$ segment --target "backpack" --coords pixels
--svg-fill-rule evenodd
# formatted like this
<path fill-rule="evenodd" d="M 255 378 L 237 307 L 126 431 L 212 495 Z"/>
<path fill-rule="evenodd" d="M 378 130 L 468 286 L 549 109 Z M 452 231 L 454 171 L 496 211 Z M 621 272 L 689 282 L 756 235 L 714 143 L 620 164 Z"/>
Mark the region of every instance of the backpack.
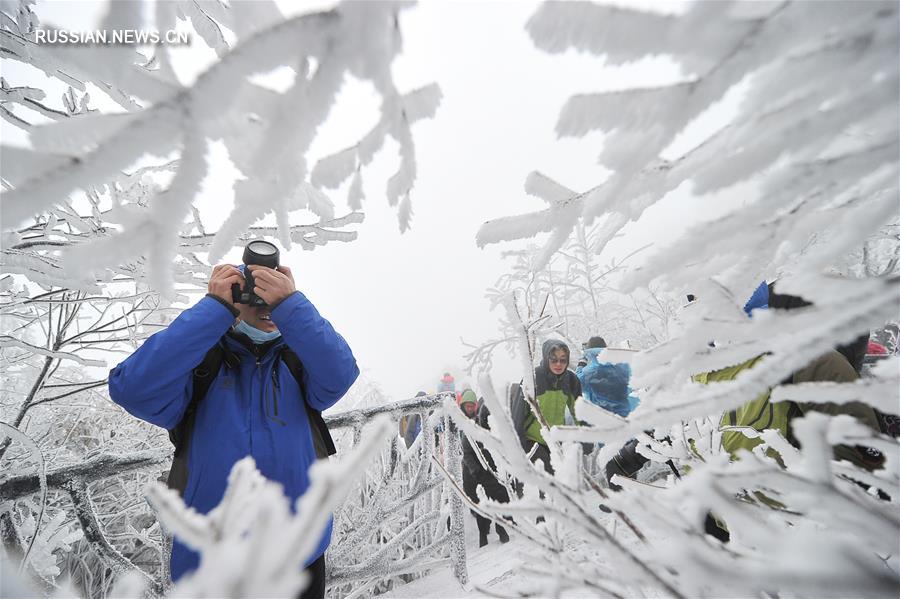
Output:
<path fill-rule="evenodd" d="M 224 361 L 226 367 L 235 369 L 239 367 L 240 358 L 230 351 L 220 341 L 209 350 L 200 363 L 192 372 L 192 397 L 180 422 L 172 429 L 168 431 L 170 440 L 175 448 L 173 460 L 167 479 L 167 485 L 182 495 L 187 485 L 190 438 L 194 428 L 197 408 L 217 376 Z M 309 419 L 314 448 L 318 459 L 326 458 L 336 453 L 334 442 L 320 411 L 313 409 L 306 400 L 307 393 L 303 377 L 304 368 L 300 359 L 290 348 L 283 346 L 276 356 L 276 369 L 278 360 L 283 361 L 299 385 L 301 396 Z"/>
<path fill-rule="evenodd" d="M 527 427 L 529 418 L 532 414 L 531 409 L 524 397 L 524 392 L 521 381 L 519 383 L 515 383 L 510 386 L 510 415 L 516 432 L 523 447 L 532 445 L 526 438 L 525 434 Z"/>
<path fill-rule="evenodd" d="M 582 374 L 583 386 L 588 386 L 592 392 L 605 398 L 610 402 L 623 405 L 628 405 L 630 368 L 627 364 L 600 363 L 595 360 L 583 369 Z"/>

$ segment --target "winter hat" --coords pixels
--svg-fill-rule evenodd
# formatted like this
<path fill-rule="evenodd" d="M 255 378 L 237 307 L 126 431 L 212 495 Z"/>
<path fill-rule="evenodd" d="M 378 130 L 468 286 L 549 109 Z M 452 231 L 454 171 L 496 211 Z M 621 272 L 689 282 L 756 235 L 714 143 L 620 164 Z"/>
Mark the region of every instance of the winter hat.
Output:
<path fill-rule="evenodd" d="M 749 316 L 752 316 L 752 311 L 756 309 L 765 309 L 769 307 L 769 289 L 767 284 L 764 280 L 755 290 L 743 307 L 744 312 Z"/>
<path fill-rule="evenodd" d="M 588 349 L 593 348 L 606 348 L 607 344 L 603 338 L 599 336 L 594 336 L 589 339 L 587 346 Z"/>
<path fill-rule="evenodd" d="M 428 394 L 424 391 L 418 391 L 415 397 L 420 397 L 425 396 Z"/>
<path fill-rule="evenodd" d="M 471 389 L 467 389 L 461 393 L 459 403 L 460 407 L 467 403 L 477 404 L 477 397 L 475 393 Z"/>
<path fill-rule="evenodd" d="M 869 340 L 867 346 L 867 354 L 874 355 L 887 355 L 888 351 L 885 346 L 875 341 Z"/>

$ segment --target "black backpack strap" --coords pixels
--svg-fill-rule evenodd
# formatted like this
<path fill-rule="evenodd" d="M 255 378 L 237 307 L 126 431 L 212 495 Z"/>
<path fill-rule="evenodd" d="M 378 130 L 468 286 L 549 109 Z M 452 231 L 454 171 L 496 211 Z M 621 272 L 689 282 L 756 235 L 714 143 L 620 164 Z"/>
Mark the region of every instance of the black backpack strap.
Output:
<path fill-rule="evenodd" d="M 336 448 L 333 439 L 321 413 L 312 407 L 307 400 L 307 391 L 304 379 L 304 367 L 298 356 L 289 347 L 284 347 L 280 353 L 280 357 L 296 380 L 299 386 L 302 400 L 308 416 L 314 446 L 317 458 L 322 459 L 336 454 Z"/>
<path fill-rule="evenodd" d="M 207 393 L 212 383 L 217 376 L 223 362 L 227 362 L 229 366 L 236 367 L 235 360 L 240 360 L 233 353 L 225 349 L 221 341 L 208 351 L 201 362 L 192 371 L 192 394 L 191 399 L 180 421 L 174 428 L 169 430 L 169 437 L 175 448 L 173 462 L 167 480 L 167 486 L 183 494 L 187 484 L 189 447 L 196 417 L 196 411 L 199 403 Z"/>
<path fill-rule="evenodd" d="M 526 433 L 527 428 L 529 427 L 534 416 L 524 394 L 523 379 L 518 385 L 514 385 L 511 389 L 512 400 L 511 411 L 511 417 L 515 431 L 523 448 L 527 451 L 531 446 L 533 442 L 527 438 Z"/>

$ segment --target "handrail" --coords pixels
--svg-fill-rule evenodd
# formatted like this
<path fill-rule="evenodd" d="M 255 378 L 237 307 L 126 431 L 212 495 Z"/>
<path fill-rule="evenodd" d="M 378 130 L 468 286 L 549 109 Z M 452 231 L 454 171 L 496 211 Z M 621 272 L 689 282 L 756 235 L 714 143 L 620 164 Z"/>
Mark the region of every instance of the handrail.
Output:
<path fill-rule="evenodd" d="M 330 430 L 334 429 L 361 425 L 376 415 L 387 413 L 396 419 L 404 415 L 435 409 L 441 406 L 445 398 L 452 398 L 456 396 L 451 392 L 443 392 L 435 394 L 417 397 L 383 405 L 350 410 L 329 415 L 324 415 L 324 419 Z"/>

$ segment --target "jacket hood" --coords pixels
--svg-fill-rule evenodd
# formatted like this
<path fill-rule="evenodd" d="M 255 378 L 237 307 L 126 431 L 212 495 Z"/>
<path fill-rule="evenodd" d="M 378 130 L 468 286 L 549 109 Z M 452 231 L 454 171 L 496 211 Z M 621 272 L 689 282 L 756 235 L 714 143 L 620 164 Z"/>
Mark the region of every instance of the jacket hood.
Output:
<path fill-rule="evenodd" d="M 598 348 L 590 348 L 586 349 L 584 355 L 587 360 L 589 364 L 596 360 L 599 355 L 604 352 L 606 348 L 596 347 Z"/>
<path fill-rule="evenodd" d="M 571 363 L 571 353 L 567 344 L 561 340 L 555 339 L 547 339 L 542 346 L 542 356 L 541 367 L 549 372 L 549 357 L 553 350 L 559 348 L 564 349 L 569 358 L 569 363 Z"/>
<path fill-rule="evenodd" d="M 546 391 L 552 389 L 558 389 L 569 386 L 566 381 L 571 379 L 577 382 L 577 378 L 568 368 L 571 364 L 571 353 L 566 343 L 558 339 L 551 339 L 544 342 L 542 346 L 542 360 L 539 366 L 535 370 L 535 382 L 536 394 L 540 395 Z M 556 375 L 549 369 L 549 357 L 552 351 L 557 348 L 563 348 L 569 356 L 569 363 L 566 370 L 561 375 Z"/>

